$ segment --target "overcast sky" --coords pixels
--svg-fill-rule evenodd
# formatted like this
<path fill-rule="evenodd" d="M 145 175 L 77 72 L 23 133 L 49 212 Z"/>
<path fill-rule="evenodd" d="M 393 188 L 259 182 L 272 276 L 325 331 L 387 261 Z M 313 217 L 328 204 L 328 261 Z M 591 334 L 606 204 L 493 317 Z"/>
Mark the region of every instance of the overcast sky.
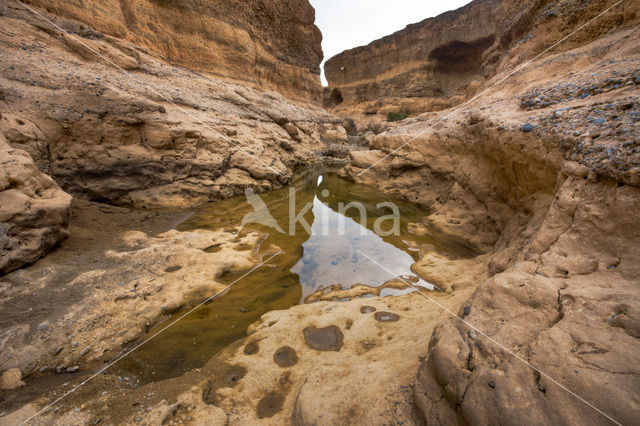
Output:
<path fill-rule="evenodd" d="M 441 0 L 437 1 L 429 0 L 309 0 L 316 11 L 316 24 L 323 33 L 323 47 L 325 60 L 347 49 L 368 44 L 375 40 L 404 28 L 407 24 L 419 22 L 427 18 L 435 16 L 446 11 L 456 9 L 470 2 L 469 0 Z M 323 74 L 323 84 L 327 83 Z"/>

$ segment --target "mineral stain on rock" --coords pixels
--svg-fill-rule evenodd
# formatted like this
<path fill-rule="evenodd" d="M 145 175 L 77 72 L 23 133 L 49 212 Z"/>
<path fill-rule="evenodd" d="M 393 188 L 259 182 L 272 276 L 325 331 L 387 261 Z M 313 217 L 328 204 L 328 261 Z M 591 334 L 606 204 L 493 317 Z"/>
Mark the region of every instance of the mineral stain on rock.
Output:
<path fill-rule="evenodd" d="M 274 354 L 274 362 L 279 366 L 284 368 L 293 366 L 293 365 L 297 364 L 298 360 L 297 354 L 295 350 L 288 346 L 283 346 L 277 350 Z"/>
<path fill-rule="evenodd" d="M 272 391 L 259 400 L 256 411 L 258 418 L 268 418 L 272 417 L 276 414 L 282 410 L 284 400 L 284 396 L 278 392 Z"/>
<path fill-rule="evenodd" d="M 382 322 L 394 322 L 399 320 L 399 316 L 397 314 L 389 312 L 382 311 L 380 312 L 376 312 L 374 316 L 377 321 Z"/>
<path fill-rule="evenodd" d="M 324 328 L 306 327 L 303 331 L 305 341 L 308 347 L 315 350 L 322 351 L 340 351 L 343 344 L 343 334 L 338 326 L 332 325 Z"/>

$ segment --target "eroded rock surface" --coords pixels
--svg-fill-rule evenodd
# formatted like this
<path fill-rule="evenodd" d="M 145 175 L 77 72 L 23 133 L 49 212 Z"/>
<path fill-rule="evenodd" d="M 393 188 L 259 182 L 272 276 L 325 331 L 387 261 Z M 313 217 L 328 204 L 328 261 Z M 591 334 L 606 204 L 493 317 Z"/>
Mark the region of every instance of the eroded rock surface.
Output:
<path fill-rule="evenodd" d="M 375 116 L 375 114 L 400 113 L 417 114 L 429 111 L 438 111 L 460 104 L 482 90 L 496 73 L 514 68 L 525 58 L 540 53 L 584 22 L 594 17 L 611 4 L 600 0 L 583 2 L 573 1 L 552 2 L 544 0 L 509 2 L 494 0 L 476 0 L 465 6 L 408 26 L 404 29 L 364 46 L 348 50 L 327 60 L 325 70 L 329 83 L 324 104 L 337 111 L 350 114 Z M 572 37 L 572 41 L 559 46 L 556 50 L 566 50 L 579 43 L 586 43 L 621 25 L 631 27 L 635 22 L 639 7 L 633 2 L 628 2 L 598 20 L 597 24 Z"/>
<path fill-rule="evenodd" d="M 249 269 L 256 261 L 248 247 L 253 248 L 261 237 L 255 233 L 241 237 L 230 232 L 193 231 L 187 232 L 169 231 L 151 237 L 141 230 L 125 231 L 133 227 L 156 221 L 157 225 L 143 227 L 148 233 L 156 233 L 164 227 L 171 227 L 172 216 L 156 219 L 152 213 L 143 213 L 112 207 L 79 202 L 74 209 L 77 218 L 72 222 L 70 239 L 60 249 L 31 267 L 13 272 L 0 279 L 2 311 L 0 342 L 0 371 L 18 367 L 23 374 L 83 371 L 114 357 L 128 344 L 134 341 L 160 321 L 187 304 L 198 303 L 225 288 L 218 280 L 223 273 Z M 214 254 L 206 250 L 212 246 L 218 247 Z"/>
<path fill-rule="evenodd" d="M 171 63 L 185 68 L 236 80 L 244 80 L 257 86 L 274 90 L 294 98 L 320 100 L 321 90 L 319 75 L 319 65 L 322 60 L 321 33 L 314 24 L 315 12 L 307 0 L 267 1 L 244 1 L 241 5 L 231 0 L 199 1 L 180 0 L 166 1 L 142 0 L 134 3 L 111 0 L 99 4 L 58 1 L 30 1 L 31 5 L 38 6 L 57 16 L 56 23 L 68 31 L 88 39 L 112 41 L 116 48 L 129 50 L 109 37 L 129 41 L 165 59 Z M 96 54 L 69 39 L 70 48 L 78 50 L 90 59 L 96 60 Z M 123 61 L 132 70 L 143 66 L 135 54 Z"/>
<path fill-rule="evenodd" d="M 93 30 L 75 21 L 60 19 L 39 9 L 39 13 L 67 28 L 65 33 L 13 1 L 4 3 L 0 24 L 7 30 L 0 35 L 0 43 L 5 53 L 0 59 L 0 104 L 3 110 L 0 127 L 9 144 L 29 152 L 40 169 L 51 176 L 68 194 L 89 200 L 141 207 L 172 207 L 191 206 L 241 193 L 248 187 L 261 192 L 290 183 L 294 169 L 317 161 L 317 153 L 325 147 L 325 135 L 343 132 L 341 121 L 310 101 L 296 105 L 278 92 L 261 90 L 166 63 L 167 56 L 158 56 L 124 38 L 94 36 Z M 90 4 L 87 10 L 62 2 L 50 5 L 53 10 L 63 9 L 70 15 L 94 20 Z M 145 18 L 153 21 L 169 13 L 172 7 L 144 1 L 137 13 L 144 17 L 144 6 L 162 11 Z M 109 3 L 95 13 L 108 15 L 111 8 L 120 8 L 120 3 Z M 115 13 L 103 25 L 122 15 Z M 176 52 L 187 53 L 176 45 Z M 235 71 L 238 76 L 248 73 Z"/>
<path fill-rule="evenodd" d="M 68 225 L 70 212 L 71 196 L 65 193 L 50 177 L 39 171 L 28 153 L 20 149 L 12 148 L 0 133 L 0 276 L 24 265 L 35 261 L 68 236 Z"/>
<path fill-rule="evenodd" d="M 370 153 L 352 153 L 352 165 L 344 169 L 344 175 L 358 182 L 377 184 L 383 192 L 421 202 L 431 212 L 422 225 L 438 229 L 486 253 L 483 257 L 490 278 L 477 284 L 473 295 L 454 312 L 468 323 L 451 318 L 436 327 L 430 339 L 429 352 L 415 379 L 415 405 L 426 421 L 445 424 L 508 424 L 521 422 L 523 417 L 540 424 L 574 423 L 609 424 L 608 416 L 622 423 L 633 423 L 639 412 L 633 395 L 639 392 L 637 312 L 640 306 L 637 290 L 640 277 L 637 227 L 631 225 L 640 219 L 634 206 L 640 199 L 639 180 L 640 152 L 635 145 L 640 131 L 637 112 L 640 89 L 634 79 L 624 79 L 638 70 L 637 30 L 621 30 L 569 51 L 552 55 L 521 70 L 518 74 L 462 107 L 439 114 L 424 114 L 372 139 Z M 462 287 L 433 267 L 442 263 L 438 256 L 425 256 L 413 268 L 422 278 L 455 295 Z M 543 99 L 552 87 L 572 88 L 544 106 L 520 101 L 535 92 Z M 597 81 L 620 78 L 622 83 L 604 87 Z M 598 412 L 571 393 L 576 394 L 605 414 Z M 592 87 L 585 97 L 584 87 Z"/>

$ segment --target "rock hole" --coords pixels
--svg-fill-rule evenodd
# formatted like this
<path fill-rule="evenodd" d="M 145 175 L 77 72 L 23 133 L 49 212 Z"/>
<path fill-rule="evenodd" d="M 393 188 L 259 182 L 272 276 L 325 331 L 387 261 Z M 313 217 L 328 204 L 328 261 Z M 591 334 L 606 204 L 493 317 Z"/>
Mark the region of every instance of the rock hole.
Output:
<path fill-rule="evenodd" d="M 275 363 L 279 366 L 283 368 L 290 367 L 298 363 L 298 359 L 297 354 L 295 350 L 288 346 L 283 346 L 275 352 L 273 357 Z"/>
<path fill-rule="evenodd" d="M 399 320 L 399 316 L 398 315 L 394 313 L 381 311 L 382 312 L 376 312 L 375 317 L 376 320 L 380 322 L 394 322 Z"/>
<path fill-rule="evenodd" d="M 343 343 L 343 334 L 337 326 L 332 325 L 324 328 L 308 327 L 303 330 L 303 333 L 307 346 L 314 350 L 323 351 L 340 351 Z"/>
<path fill-rule="evenodd" d="M 277 392 L 272 391 L 266 395 L 259 401 L 257 406 L 256 411 L 258 418 L 270 418 L 282 410 L 284 399 L 283 395 Z"/>
<path fill-rule="evenodd" d="M 360 312 L 363 314 L 366 314 L 371 313 L 376 311 L 376 308 L 371 306 L 363 306 L 360 308 Z"/>
<path fill-rule="evenodd" d="M 247 355 L 254 355 L 258 353 L 259 351 L 259 345 L 258 341 L 252 341 L 248 343 L 247 343 L 244 348 L 244 353 Z"/>

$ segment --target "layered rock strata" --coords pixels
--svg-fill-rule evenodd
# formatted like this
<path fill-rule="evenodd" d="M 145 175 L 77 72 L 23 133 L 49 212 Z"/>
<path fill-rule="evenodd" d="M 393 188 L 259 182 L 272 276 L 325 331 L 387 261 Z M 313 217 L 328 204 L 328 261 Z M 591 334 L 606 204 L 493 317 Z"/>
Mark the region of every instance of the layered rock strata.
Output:
<path fill-rule="evenodd" d="M 258 91 L 245 85 L 226 81 L 169 64 L 146 49 L 80 24 L 39 12 L 65 29 L 64 33 L 14 1 L 3 3 L 1 43 L 6 54 L 0 58 L 0 103 L 3 109 L 0 130 L 11 145 L 28 151 L 38 166 L 49 175 L 66 191 L 74 196 L 91 200 L 138 207 L 189 206 L 237 194 L 250 187 L 257 191 L 278 187 L 290 182 L 293 170 L 316 161 L 317 154 L 340 126 L 340 121 L 316 106 L 297 106 L 279 93 Z"/>
<path fill-rule="evenodd" d="M 319 102 L 321 98 L 320 71 L 319 66 L 323 56 L 320 44 L 323 36 L 314 24 L 315 12 L 307 0 L 268 1 L 252 0 L 239 3 L 231 0 L 211 1 L 173 0 L 169 1 L 147 0 L 123 1 L 113 0 L 94 2 L 31 0 L 29 4 L 39 7 L 60 18 L 56 22 L 71 32 L 93 39 L 109 39 L 109 36 L 130 42 L 174 65 L 216 76 L 244 81 L 266 90 L 275 90 L 291 98 Z"/>
<path fill-rule="evenodd" d="M 534 0 L 519 2 L 508 2 L 497 0 L 475 0 L 466 6 L 406 27 L 402 30 L 364 46 L 346 51 L 326 61 L 325 72 L 330 85 L 325 94 L 325 104 L 332 109 L 357 116 L 393 113 L 417 114 L 429 111 L 438 111 L 460 104 L 482 90 L 491 77 L 501 71 L 505 71 L 543 51 L 584 22 L 594 17 L 609 5 L 603 1 L 578 2 L 574 1 L 551 2 L 546 0 Z M 621 25 L 633 25 L 638 6 L 629 1 L 600 19 L 596 24 L 554 50 L 562 50 L 592 40 Z"/>

